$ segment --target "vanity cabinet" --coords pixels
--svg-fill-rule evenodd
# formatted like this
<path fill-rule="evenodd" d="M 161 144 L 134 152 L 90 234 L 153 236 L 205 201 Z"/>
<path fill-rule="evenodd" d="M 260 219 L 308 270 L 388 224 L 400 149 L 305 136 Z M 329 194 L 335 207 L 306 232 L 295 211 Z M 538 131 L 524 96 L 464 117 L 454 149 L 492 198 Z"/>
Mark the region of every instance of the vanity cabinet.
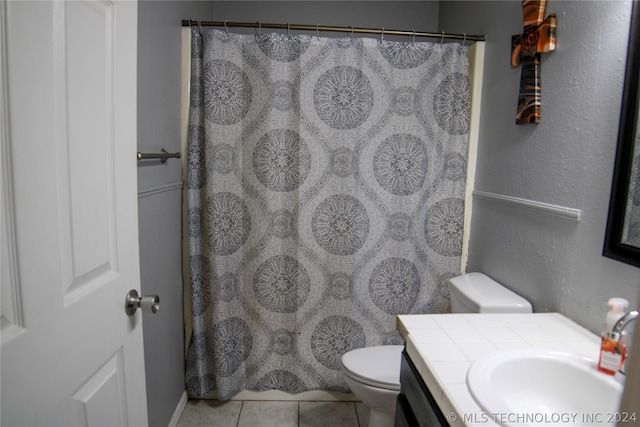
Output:
<path fill-rule="evenodd" d="M 400 378 L 401 388 L 397 403 L 395 427 L 416 426 L 447 426 L 449 418 L 452 425 L 479 424 L 496 426 L 475 402 L 469 390 L 465 387 L 467 370 L 475 361 L 474 353 L 462 350 L 475 348 L 475 342 L 455 342 L 454 337 L 472 336 L 487 347 L 502 348 L 504 337 L 509 336 L 512 343 L 520 347 L 533 347 L 555 349 L 560 345 L 575 349 L 580 356 L 591 359 L 599 351 L 601 338 L 558 313 L 455 313 L 443 314 L 399 315 L 396 328 L 406 343 L 402 356 Z M 442 362 L 449 362 L 448 355 L 429 351 L 434 343 L 446 336 L 461 350 L 455 363 L 442 366 Z"/>
<path fill-rule="evenodd" d="M 413 363 L 405 350 L 402 354 L 400 379 L 401 387 L 401 391 L 397 399 L 397 404 L 395 422 L 395 427 L 417 427 L 450 426 L 428 388 L 422 379 Z"/>

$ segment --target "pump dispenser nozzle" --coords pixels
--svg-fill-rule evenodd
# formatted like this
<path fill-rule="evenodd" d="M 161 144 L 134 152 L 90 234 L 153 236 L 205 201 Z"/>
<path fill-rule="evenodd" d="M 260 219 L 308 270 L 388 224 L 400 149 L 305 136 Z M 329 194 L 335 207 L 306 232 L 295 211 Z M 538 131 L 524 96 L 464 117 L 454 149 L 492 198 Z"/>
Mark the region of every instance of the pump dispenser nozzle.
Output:
<path fill-rule="evenodd" d="M 611 308 L 606 316 L 606 324 L 605 326 L 606 330 L 602 332 L 611 333 L 616 322 L 625 314 L 625 309 L 628 307 L 629 303 L 626 299 L 622 298 L 609 298 L 608 304 Z"/>
<path fill-rule="evenodd" d="M 622 312 L 628 307 L 629 303 L 626 299 L 622 298 L 610 298 L 608 302 L 608 305 L 616 312 Z"/>

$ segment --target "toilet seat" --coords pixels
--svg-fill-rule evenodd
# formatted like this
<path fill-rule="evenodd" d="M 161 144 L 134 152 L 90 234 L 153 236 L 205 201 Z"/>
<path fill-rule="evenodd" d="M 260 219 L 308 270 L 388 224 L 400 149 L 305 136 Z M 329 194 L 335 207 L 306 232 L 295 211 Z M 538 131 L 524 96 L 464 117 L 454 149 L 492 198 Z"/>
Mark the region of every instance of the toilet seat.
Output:
<path fill-rule="evenodd" d="M 342 356 L 342 365 L 344 373 L 359 382 L 375 387 L 395 391 L 400 391 L 400 375 L 401 353 L 404 347 L 400 345 L 392 345 L 388 346 L 381 346 L 367 347 L 350 351 L 346 353 Z"/>

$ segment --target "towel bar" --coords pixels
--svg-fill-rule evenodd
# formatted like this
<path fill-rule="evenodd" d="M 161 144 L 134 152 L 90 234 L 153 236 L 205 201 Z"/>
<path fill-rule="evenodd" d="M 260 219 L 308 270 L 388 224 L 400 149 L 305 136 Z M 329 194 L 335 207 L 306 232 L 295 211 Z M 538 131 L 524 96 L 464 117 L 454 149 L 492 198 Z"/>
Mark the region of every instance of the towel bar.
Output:
<path fill-rule="evenodd" d="M 167 152 L 165 149 L 161 149 L 161 153 L 147 153 L 137 152 L 137 159 L 138 161 L 146 159 L 161 159 L 161 162 L 164 163 L 166 162 L 168 158 L 181 158 L 181 152 L 171 153 Z"/>

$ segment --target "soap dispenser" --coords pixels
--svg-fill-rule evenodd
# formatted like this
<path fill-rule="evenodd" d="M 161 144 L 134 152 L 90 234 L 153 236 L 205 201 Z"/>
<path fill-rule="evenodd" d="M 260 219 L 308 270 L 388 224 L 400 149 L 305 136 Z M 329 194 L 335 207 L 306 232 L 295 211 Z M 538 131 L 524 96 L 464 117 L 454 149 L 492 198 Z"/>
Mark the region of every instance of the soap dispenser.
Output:
<path fill-rule="evenodd" d="M 612 375 L 616 373 L 624 361 L 626 354 L 625 344 L 620 336 L 612 334 L 613 327 L 620 318 L 625 315 L 625 310 L 628 306 L 628 300 L 621 298 L 611 298 L 608 302 L 610 309 L 607 313 L 604 327 L 601 336 L 601 342 L 600 355 L 597 369 L 601 372 Z"/>

